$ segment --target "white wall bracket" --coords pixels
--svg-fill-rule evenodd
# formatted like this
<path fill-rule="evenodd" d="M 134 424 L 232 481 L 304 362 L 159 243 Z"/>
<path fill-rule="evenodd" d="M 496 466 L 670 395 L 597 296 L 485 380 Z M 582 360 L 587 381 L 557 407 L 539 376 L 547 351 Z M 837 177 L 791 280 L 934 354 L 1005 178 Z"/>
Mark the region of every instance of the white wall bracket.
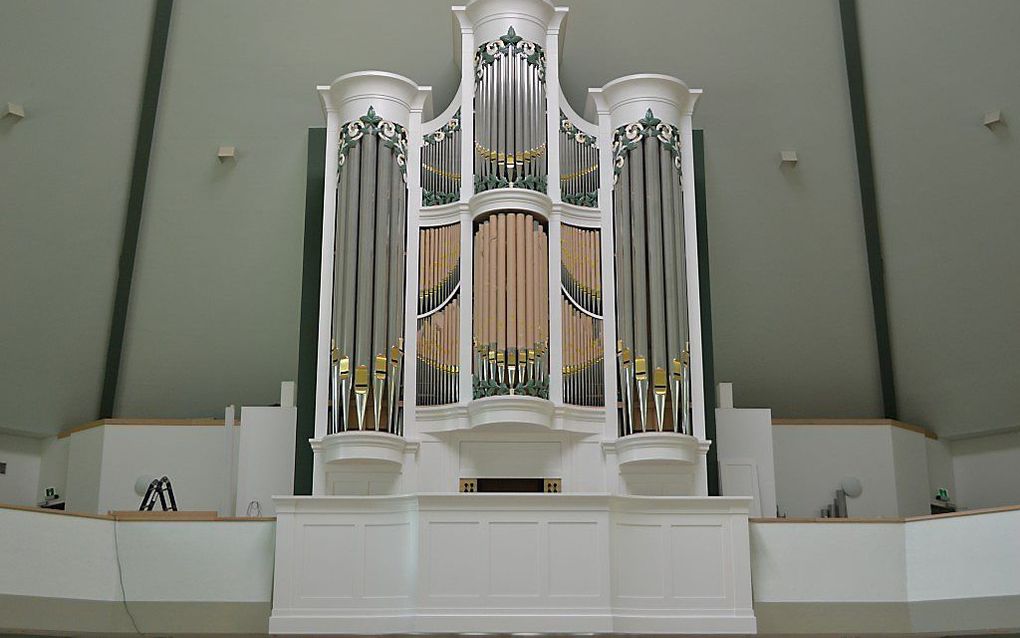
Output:
<path fill-rule="evenodd" d="M 0 118 L 4 118 L 9 117 L 15 120 L 23 119 L 25 116 L 24 105 L 8 102 L 0 113 Z"/>
<path fill-rule="evenodd" d="M 985 113 L 983 120 L 983 125 L 989 128 L 992 128 L 997 125 L 1005 123 L 1000 110 L 993 110 Z"/>

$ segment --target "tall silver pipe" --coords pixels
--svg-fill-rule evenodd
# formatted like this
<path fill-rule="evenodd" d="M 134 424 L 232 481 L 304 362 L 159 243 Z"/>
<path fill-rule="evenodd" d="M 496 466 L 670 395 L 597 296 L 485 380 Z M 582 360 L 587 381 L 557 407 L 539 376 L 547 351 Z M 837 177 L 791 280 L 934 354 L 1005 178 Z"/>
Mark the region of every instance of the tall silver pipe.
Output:
<path fill-rule="evenodd" d="M 689 329 L 686 273 L 685 256 L 686 252 L 685 239 L 685 225 L 681 176 L 677 170 L 670 171 L 675 240 L 674 265 L 677 275 L 677 286 L 679 290 L 678 332 L 681 342 L 686 341 Z"/>
<path fill-rule="evenodd" d="M 616 266 L 616 282 L 618 298 L 618 325 L 619 337 L 624 343 L 623 355 L 620 361 L 622 381 L 620 394 L 624 407 L 623 411 L 624 429 L 626 434 L 633 433 L 633 414 L 631 398 L 632 390 L 631 349 L 634 345 L 633 312 L 634 307 L 631 286 L 633 280 L 630 251 L 631 245 L 630 219 L 627 204 L 629 200 L 629 169 L 625 164 L 613 193 Z"/>
<path fill-rule="evenodd" d="M 359 209 L 360 213 L 357 272 L 358 300 L 369 300 L 374 298 L 373 261 L 371 257 L 374 245 L 376 214 L 375 168 L 377 161 L 377 140 L 374 135 L 365 135 L 359 145 L 362 151 L 362 164 Z M 355 329 L 356 333 L 354 359 L 356 366 L 370 366 L 372 354 L 372 317 L 373 307 L 371 303 L 357 303 Z"/>
<path fill-rule="evenodd" d="M 659 141 L 655 138 L 646 138 L 642 146 L 644 173 L 644 209 L 647 228 L 647 258 L 650 265 L 648 272 L 648 298 L 651 321 L 649 321 L 650 343 L 650 368 L 655 369 L 664 369 L 668 366 L 669 356 L 666 345 L 666 334 L 669 328 L 665 311 L 664 258 L 662 208 L 659 174 Z"/>
<path fill-rule="evenodd" d="M 489 107 L 490 119 L 488 127 L 488 140 L 486 147 L 494 154 L 498 144 L 497 134 L 498 130 L 497 108 L 498 102 L 498 86 L 497 69 L 494 61 L 487 66 L 489 85 Z M 490 180 L 496 177 L 496 167 L 494 157 L 486 156 L 484 160 L 486 168 L 487 176 Z"/>
<path fill-rule="evenodd" d="M 676 245 L 675 210 L 673 204 L 672 179 L 674 175 L 674 170 L 670 151 L 664 147 L 660 147 L 659 173 L 662 178 L 661 196 L 662 206 L 662 238 L 665 261 L 664 271 L 666 331 L 666 345 L 668 356 L 672 361 L 674 381 L 678 371 L 675 367 L 684 339 L 681 332 L 684 322 L 680 315 L 680 292 L 675 264 L 677 259 L 683 259 L 683 249 Z M 674 427 L 679 430 L 676 420 L 677 412 L 676 408 L 679 401 L 678 382 L 670 384 L 673 389 L 671 400 L 674 405 Z"/>
<path fill-rule="evenodd" d="M 356 226 L 349 221 L 349 212 L 346 199 L 353 170 L 349 165 L 340 169 L 339 180 L 336 195 L 337 212 L 336 217 L 336 228 L 334 250 L 334 264 L 333 331 L 333 348 L 343 348 L 344 340 L 344 335 L 348 328 L 348 324 L 343 321 L 343 307 L 348 304 L 348 296 L 346 292 L 343 265 L 346 237 L 347 232 L 356 232 Z"/>
<path fill-rule="evenodd" d="M 392 151 L 384 147 L 377 147 L 379 157 L 375 171 L 376 205 L 374 246 L 369 254 L 374 257 L 374 266 L 372 274 L 374 281 L 372 301 L 372 355 L 384 355 L 387 350 L 388 327 L 387 314 L 390 297 L 390 259 L 389 250 L 392 195 L 391 177 L 394 165 L 392 158 Z"/>
<path fill-rule="evenodd" d="M 503 92 L 502 69 L 502 58 L 498 57 L 492 63 L 494 74 L 494 88 L 495 92 L 494 101 L 494 120 L 493 124 L 494 144 L 492 147 L 494 153 L 500 151 L 504 148 L 502 134 L 503 129 L 502 124 L 502 114 L 504 91 Z M 502 177 L 502 168 L 497 155 L 492 159 L 495 177 Z"/>
<path fill-rule="evenodd" d="M 631 152 L 628 162 L 630 170 L 630 207 L 631 239 L 633 256 L 632 261 L 632 274 L 634 330 L 633 343 L 636 364 L 638 357 L 649 357 L 648 302 L 647 232 L 644 205 L 643 188 L 644 174 L 641 152 Z"/>
<path fill-rule="evenodd" d="M 507 123 L 508 115 L 509 90 L 508 81 L 508 58 L 505 56 L 501 56 L 497 59 L 499 66 L 499 80 L 500 96 L 498 102 L 499 123 L 498 127 L 499 135 L 498 151 L 504 156 L 500 162 L 501 178 L 508 181 L 510 178 L 507 168 L 506 156 L 510 143 L 508 136 L 508 127 Z"/>
<path fill-rule="evenodd" d="M 344 213 L 346 229 L 342 254 L 343 268 L 339 275 L 343 278 L 344 296 L 341 300 L 341 320 L 344 330 L 338 343 L 342 358 L 348 358 L 348 365 L 355 352 L 356 334 L 356 299 L 358 287 L 358 247 L 361 233 L 359 207 L 362 179 L 362 146 L 358 145 L 348 150 L 344 171 L 349 173 L 346 185 L 347 191 L 344 195 L 345 202 Z M 349 421 L 349 396 L 344 390 L 346 380 L 341 370 L 341 415 L 344 431 L 351 429 Z"/>

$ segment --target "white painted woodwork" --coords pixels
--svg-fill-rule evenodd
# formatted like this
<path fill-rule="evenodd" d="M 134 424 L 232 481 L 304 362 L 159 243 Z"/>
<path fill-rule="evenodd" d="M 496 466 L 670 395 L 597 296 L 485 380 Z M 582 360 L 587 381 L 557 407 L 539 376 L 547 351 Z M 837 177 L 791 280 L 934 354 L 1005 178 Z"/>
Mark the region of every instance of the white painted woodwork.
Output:
<path fill-rule="evenodd" d="M 829 634 L 863 633 L 908 634 L 996 631 L 1012 632 L 1020 628 L 1020 578 L 1020 555 L 1013 540 L 1020 534 L 1020 509 L 980 514 L 864 522 L 843 521 L 773 522 L 751 523 L 751 549 L 754 598 L 759 619 L 769 618 L 762 630 L 770 633 Z M 815 609 L 818 613 L 790 613 L 792 602 L 802 611 Z"/>
<path fill-rule="evenodd" d="M 753 516 L 773 517 L 777 515 L 776 474 L 773 447 L 773 431 L 771 409 L 732 408 L 732 394 L 729 408 L 722 407 L 715 409 L 716 423 L 716 443 L 718 457 L 721 493 L 727 496 L 751 496 L 753 500 L 751 511 Z M 719 384 L 726 387 L 732 384 Z"/>
<path fill-rule="evenodd" d="M 693 544 L 726 529 L 738 530 L 740 516 L 713 499 L 617 499 L 593 495 L 455 495 L 422 497 L 295 499 L 280 512 L 279 532 L 293 547 L 301 515 L 304 533 L 316 540 L 350 541 L 353 546 L 331 545 L 323 553 L 294 556 L 283 571 L 276 555 L 276 580 L 289 580 L 288 613 L 279 610 L 280 623 L 323 626 L 338 612 L 346 626 L 437 627 L 441 598 L 451 599 L 460 628 L 477 619 L 492 626 L 535 627 L 523 605 L 548 603 L 539 614 L 569 610 L 586 614 L 562 633 L 584 633 L 583 623 L 613 627 L 604 633 L 650 633 L 654 624 L 669 623 L 666 633 L 683 633 L 700 606 L 719 593 L 719 574 L 705 558 L 691 555 Z M 274 573 L 274 521 L 127 521 L 0 507 L 0 631 L 5 633 L 135 635 L 123 605 L 124 599 L 144 632 L 163 635 L 261 635 L 267 633 Z M 1020 509 L 953 516 L 879 522 L 827 521 L 749 521 L 754 602 L 760 630 L 777 634 L 1001 633 L 1019 630 L 1020 564 L 1012 539 L 1020 535 Z M 490 578 L 424 562 L 451 556 Z M 657 615 L 662 598 L 682 604 L 682 617 Z M 307 564 L 317 569 L 314 582 L 303 583 L 293 578 Z M 488 605 L 502 598 L 514 604 L 488 617 Z M 637 617 L 630 611 L 637 594 L 646 615 Z M 612 552 L 608 570 L 591 556 Z M 461 596 L 467 585 L 480 584 L 476 595 Z M 651 550 L 666 550 L 654 565 L 648 557 Z M 437 593 L 424 599 L 420 593 L 423 582 Z M 534 500 L 559 504 L 554 508 L 536 506 Z M 689 588 L 695 575 L 706 587 Z M 497 507 L 479 507 L 479 501 L 497 502 Z M 619 551 L 621 540 L 636 545 Z M 621 559 L 635 562 L 620 571 Z M 539 596 L 527 598 L 537 583 Z"/>
<path fill-rule="evenodd" d="M 402 77 L 380 72 L 349 73 L 320 91 L 328 119 L 315 429 L 313 440 L 313 498 L 280 498 L 275 608 L 271 630 L 286 633 L 350 633 L 492 631 L 753 632 L 747 561 L 747 499 L 708 498 L 701 356 L 691 114 L 699 93 L 674 78 L 655 75 L 627 76 L 592 92 L 598 116 L 585 121 L 563 100 L 559 78 L 559 50 L 566 9 L 544 0 L 477 0 L 453 9 L 462 87 L 437 119 L 426 120 L 430 91 Z M 408 227 L 404 383 L 404 436 L 362 431 L 326 435 L 335 202 L 337 129 L 366 112 L 370 103 L 382 117 L 407 126 Z M 695 437 L 655 432 L 618 439 L 616 398 L 612 131 L 618 126 L 641 119 L 648 108 L 681 131 Z M 472 397 L 473 223 L 487 215 L 506 210 L 527 212 L 546 223 L 549 236 L 549 297 L 549 399 L 521 396 Z M 519 36 L 543 45 L 546 56 L 547 193 L 512 187 L 473 192 L 474 53 L 479 45 L 505 34 L 512 25 Z M 416 407 L 416 308 L 419 228 L 461 223 L 460 400 L 450 405 Z M 600 229 L 608 407 L 577 407 L 563 403 L 560 298 L 560 223 Z M 459 107 L 461 114 L 461 201 L 423 208 L 419 170 L 422 135 L 444 125 Z M 559 126 L 561 109 L 581 131 L 597 135 L 600 145 L 599 208 L 563 203 L 559 187 Z M 458 495 L 460 478 L 554 478 L 562 480 L 562 495 Z M 640 576 L 649 568 L 662 578 Z"/>
<path fill-rule="evenodd" d="M 746 498 L 646 498 L 583 494 L 565 495 L 483 494 L 421 494 L 391 497 L 294 497 L 277 499 L 277 545 L 273 615 L 270 621 L 270 633 L 342 633 L 477 632 L 619 632 L 624 633 L 755 632 L 755 621 L 751 605 Z"/>
<path fill-rule="evenodd" d="M 89 517 L 47 512 L 13 510 L 0 507 L 0 599 L 0 634 L 138 635 L 125 611 L 126 604 L 141 630 L 163 635 L 233 634 L 248 635 L 264 634 L 271 605 L 275 522 L 271 521 L 115 521 L 108 517 Z"/>
<path fill-rule="evenodd" d="M 253 515 L 274 516 L 272 496 L 293 494 L 295 435 L 297 407 L 261 407 L 242 407 L 236 460 L 236 513 L 241 516 Z"/>

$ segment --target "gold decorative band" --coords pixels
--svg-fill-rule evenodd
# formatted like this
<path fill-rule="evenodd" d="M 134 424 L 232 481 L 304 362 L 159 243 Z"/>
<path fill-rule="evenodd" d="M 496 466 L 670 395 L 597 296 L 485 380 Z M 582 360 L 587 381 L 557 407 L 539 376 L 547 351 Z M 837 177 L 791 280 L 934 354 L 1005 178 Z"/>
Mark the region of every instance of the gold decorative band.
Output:
<path fill-rule="evenodd" d="M 546 150 L 546 142 L 538 147 L 514 154 L 508 154 L 485 147 L 476 141 L 475 146 L 476 151 L 481 157 L 490 161 L 505 162 L 510 166 L 519 163 L 526 163 L 545 154 Z"/>
<path fill-rule="evenodd" d="M 458 173 L 454 173 L 423 163 L 422 168 L 426 170 L 444 177 L 455 180 L 460 180 L 462 176 Z"/>
<path fill-rule="evenodd" d="M 588 167 L 572 173 L 565 175 L 561 176 L 561 181 L 568 181 L 580 177 L 587 175 L 598 170 L 598 165 L 597 163 Z"/>

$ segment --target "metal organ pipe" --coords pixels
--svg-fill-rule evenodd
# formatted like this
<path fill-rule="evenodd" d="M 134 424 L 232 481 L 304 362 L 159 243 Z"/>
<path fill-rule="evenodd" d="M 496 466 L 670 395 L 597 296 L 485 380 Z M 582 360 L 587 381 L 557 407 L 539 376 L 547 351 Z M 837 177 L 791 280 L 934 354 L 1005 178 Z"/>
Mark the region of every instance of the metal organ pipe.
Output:
<path fill-rule="evenodd" d="M 420 229 L 419 285 L 417 330 L 418 354 L 417 404 L 425 406 L 458 402 L 460 298 L 460 223 Z"/>
<path fill-rule="evenodd" d="M 561 231 L 562 242 L 561 287 L 561 310 L 563 318 L 564 401 L 570 404 L 588 406 L 605 406 L 603 373 L 601 280 L 600 251 L 600 230 L 586 229 L 564 224 Z"/>
<path fill-rule="evenodd" d="M 370 107 L 366 115 L 344 125 L 341 130 L 338 167 L 332 350 L 330 360 L 330 410 L 327 433 L 368 429 L 400 433 L 402 416 L 399 405 L 403 348 L 403 296 L 405 271 L 403 259 L 406 242 L 407 193 L 404 178 L 404 163 L 406 155 L 406 133 L 402 127 L 378 117 Z"/>
<path fill-rule="evenodd" d="M 692 435 L 686 280 L 684 261 L 683 202 L 680 174 L 680 135 L 675 126 L 661 122 L 649 110 L 641 121 L 618 128 L 613 135 L 615 184 L 613 191 L 614 225 L 616 252 L 618 337 L 617 362 L 620 393 L 622 434 L 644 431 L 674 431 Z"/>
<path fill-rule="evenodd" d="M 422 190 L 422 206 L 442 205 L 460 200 L 461 114 L 459 109 L 451 119 L 434 132 L 424 135 L 423 141 L 421 166 Z"/>
<path fill-rule="evenodd" d="M 564 202 L 585 207 L 598 207 L 598 179 L 599 175 L 598 148 L 595 137 L 580 131 L 561 111 L 559 132 L 560 150 L 560 179 L 561 197 Z"/>
<path fill-rule="evenodd" d="M 546 188 L 545 69 L 545 53 L 540 45 L 520 38 L 511 28 L 506 35 L 480 46 L 475 55 L 475 191 L 480 192 L 494 188 L 522 188 L 544 192 Z"/>

